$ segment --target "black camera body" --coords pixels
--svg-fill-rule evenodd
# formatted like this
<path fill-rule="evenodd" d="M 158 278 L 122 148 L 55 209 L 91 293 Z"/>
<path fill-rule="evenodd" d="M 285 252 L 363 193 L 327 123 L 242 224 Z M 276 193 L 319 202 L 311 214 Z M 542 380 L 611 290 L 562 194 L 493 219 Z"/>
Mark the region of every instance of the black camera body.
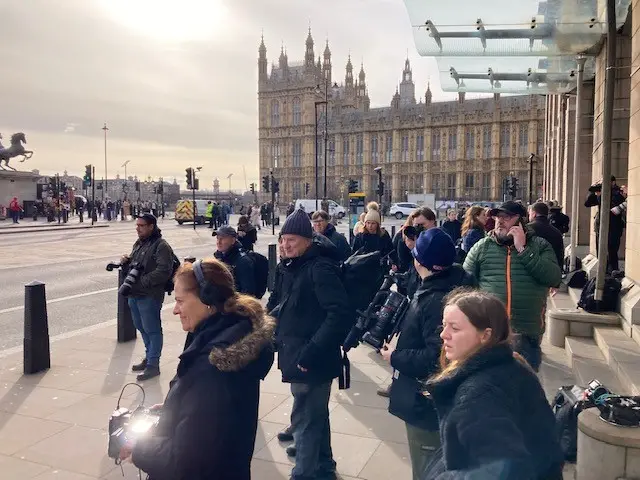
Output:
<path fill-rule="evenodd" d="M 391 289 L 392 285 L 404 280 L 406 274 L 391 272 L 385 278 L 379 290 L 365 311 L 357 311 L 357 321 L 347 336 L 343 344 L 343 350 L 346 352 L 364 342 L 377 350 L 381 349 L 385 341 L 389 341 L 400 330 L 403 318 L 409 305 L 409 298 Z"/>
<path fill-rule="evenodd" d="M 138 262 L 132 262 L 127 265 L 128 269 L 127 274 L 122 284 L 119 289 L 118 293 L 126 297 L 130 295 L 133 286 L 139 281 L 144 269 L 143 265 Z"/>
<path fill-rule="evenodd" d="M 415 241 L 422 231 L 424 231 L 424 227 L 422 225 L 414 226 L 410 226 L 412 225 L 405 227 L 403 230 L 404 235 L 408 238 L 413 241 Z"/>
<path fill-rule="evenodd" d="M 593 184 L 588 188 L 589 192 L 594 193 L 601 192 L 602 188 L 602 183 L 598 182 L 598 183 Z"/>
<path fill-rule="evenodd" d="M 111 415 L 109 419 L 109 424 L 108 457 L 118 460 L 121 449 L 128 444 L 133 445 L 140 438 L 148 435 L 157 425 L 160 418 L 155 411 L 153 412 L 146 408 L 140 407 L 133 411 L 123 407 L 118 407 Z"/>

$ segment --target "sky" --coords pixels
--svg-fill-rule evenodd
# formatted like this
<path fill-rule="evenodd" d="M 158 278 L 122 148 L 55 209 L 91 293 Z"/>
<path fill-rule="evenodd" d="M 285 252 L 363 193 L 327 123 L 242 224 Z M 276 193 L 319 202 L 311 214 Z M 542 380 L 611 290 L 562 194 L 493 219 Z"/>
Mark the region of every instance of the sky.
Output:
<path fill-rule="evenodd" d="M 126 174 L 183 182 L 187 166 L 202 166 L 200 185 L 210 188 L 216 176 L 226 188 L 228 174 L 232 174 L 232 189 L 243 190 L 258 179 L 257 98 L 257 55 L 263 33 L 269 62 L 277 62 L 282 44 L 286 47 L 290 63 L 302 60 L 309 24 L 314 38 L 316 59 L 329 39 L 335 78 L 344 79 L 347 57 L 350 53 L 356 72 L 364 64 L 372 107 L 389 105 L 408 55 L 412 66 L 417 98 L 423 98 L 429 80 L 435 101 L 455 98 L 455 94 L 441 92 L 435 59 L 417 56 L 409 19 L 403 0 L 115 0 L 1 0 L 2 38 L 0 45 L 0 132 L 6 147 L 13 132 L 26 132 L 27 148 L 35 151 L 34 157 L 18 166 L 48 174 L 65 171 L 81 176 L 87 163 L 95 164 L 97 177 L 105 175 L 103 122 L 108 122 L 108 176 L 124 175 L 123 162 L 130 160 Z"/>

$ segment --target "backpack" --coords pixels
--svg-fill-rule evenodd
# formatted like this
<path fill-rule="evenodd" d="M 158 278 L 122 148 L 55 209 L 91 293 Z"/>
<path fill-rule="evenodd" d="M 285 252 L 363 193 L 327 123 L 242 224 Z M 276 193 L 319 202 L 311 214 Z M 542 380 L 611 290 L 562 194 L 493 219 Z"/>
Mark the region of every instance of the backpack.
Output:
<path fill-rule="evenodd" d="M 172 253 L 173 257 L 172 272 L 170 277 L 165 285 L 165 292 L 169 295 L 171 295 L 174 289 L 174 277 L 177 271 L 181 264 L 180 261 L 173 251 Z"/>
<path fill-rule="evenodd" d="M 257 299 L 261 299 L 266 293 L 267 289 L 269 270 L 269 260 L 263 255 L 253 251 L 245 251 L 243 255 L 247 255 L 253 262 L 256 285 L 256 291 L 254 294 Z"/>
<path fill-rule="evenodd" d="M 607 274 L 605 278 L 602 302 L 595 302 L 595 295 L 596 279 L 595 277 L 588 281 L 581 293 L 577 306 L 588 312 L 594 313 L 605 312 L 611 312 L 616 310 L 618 297 L 620 293 L 622 286 L 620 279 Z"/>
<path fill-rule="evenodd" d="M 367 308 L 379 289 L 384 277 L 384 271 L 382 267 L 382 257 L 381 252 L 377 251 L 366 254 L 360 254 L 357 252 L 352 255 L 343 262 L 341 270 L 343 283 L 349 299 L 351 310 L 354 314 L 356 310 L 363 310 Z"/>
<path fill-rule="evenodd" d="M 556 423 L 556 435 L 565 458 L 568 462 L 575 462 L 577 455 L 577 434 L 578 430 L 577 421 L 579 413 L 587 407 L 586 402 L 583 400 L 585 389 L 575 385 L 571 386 L 561 386 L 553 400 L 552 407 Z"/>
<path fill-rule="evenodd" d="M 455 246 L 455 253 L 456 251 L 455 259 L 455 263 L 457 263 L 461 265 L 463 264 L 467 254 L 468 253 L 464 251 L 462 247 L 462 242 L 463 244 L 462 238 L 461 238 L 456 241 Z"/>

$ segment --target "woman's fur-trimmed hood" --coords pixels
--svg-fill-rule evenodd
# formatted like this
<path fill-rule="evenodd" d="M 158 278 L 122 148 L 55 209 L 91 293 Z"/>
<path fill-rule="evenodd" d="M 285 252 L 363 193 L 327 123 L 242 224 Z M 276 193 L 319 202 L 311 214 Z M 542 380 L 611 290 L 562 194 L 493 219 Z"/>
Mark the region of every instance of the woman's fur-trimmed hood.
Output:
<path fill-rule="evenodd" d="M 271 365 L 272 359 L 272 353 L 270 345 L 273 341 L 276 324 L 276 320 L 272 317 L 263 312 L 262 314 L 248 316 L 251 321 L 252 330 L 237 341 L 227 346 L 214 346 L 209 353 L 209 362 L 219 370 L 225 372 L 236 372 L 244 369 L 266 352 L 271 356 L 271 361 L 267 370 L 266 374 Z"/>

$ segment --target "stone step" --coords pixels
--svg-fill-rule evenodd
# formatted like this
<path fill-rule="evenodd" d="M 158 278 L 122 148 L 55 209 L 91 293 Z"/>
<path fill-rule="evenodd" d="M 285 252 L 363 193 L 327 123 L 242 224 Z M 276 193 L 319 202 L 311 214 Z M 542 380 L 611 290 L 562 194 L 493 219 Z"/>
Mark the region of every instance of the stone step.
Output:
<path fill-rule="evenodd" d="M 631 326 L 631 330 L 632 340 L 633 340 L 640 345 L 640 325 L 633 325 Z"/>
<path fill-rule="evenodd" d="M 589 338 L 575 337 L 566 337 L 565 342 L 565 352 L 569 366 L 572 368 L 578 385 L 585 386 L 593 379 L 597 379 L 613 391 L 620 391 L 622 387 L 615 373 L 608 365 L 603 355 L 595 341 Z"/>
<path fill-rule="evenodd" d="M 640 345 L 626 335 L 621 328 L 612 327 L 596 326 L 594 329 L 594 339 L 601 351 L 607 363 L 617 376 L 622 386 L 620 393 L 625 394 L 640 395 Z"/>
<path fill-rule="evenodd" d="M 571 299 L 573 306 L 573 307 L 577 307 L 578 302 L 580 298 L 582 290 L 581 288 L 569 288 L 568 291 L 569 296 Z"/>

